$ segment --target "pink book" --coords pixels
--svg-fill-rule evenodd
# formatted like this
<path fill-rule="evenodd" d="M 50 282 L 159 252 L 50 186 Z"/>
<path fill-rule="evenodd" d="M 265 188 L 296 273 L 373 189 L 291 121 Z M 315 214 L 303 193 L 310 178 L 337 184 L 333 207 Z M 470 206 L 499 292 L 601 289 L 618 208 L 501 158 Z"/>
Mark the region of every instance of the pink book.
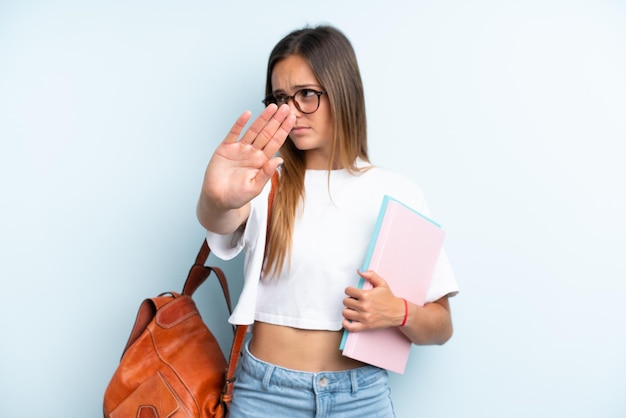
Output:
<path fill-rule="evenodd" d="M 438 224 L 389 196 L 385 196 L 381 208 L 375 229 L 364 262 L 362 271 L 373 270 L 386 280 L 394 294 L 420 306 L 424 304 L 445 234 Z M 412 343 L 397 327 L 384 329 L 353 332 L 344 331 L 340 348 L 345 356 L 398 373 L 404 373 Z M 372 288 L 370 283 L 360 277 L 359 287 L 365 289 Z"/>

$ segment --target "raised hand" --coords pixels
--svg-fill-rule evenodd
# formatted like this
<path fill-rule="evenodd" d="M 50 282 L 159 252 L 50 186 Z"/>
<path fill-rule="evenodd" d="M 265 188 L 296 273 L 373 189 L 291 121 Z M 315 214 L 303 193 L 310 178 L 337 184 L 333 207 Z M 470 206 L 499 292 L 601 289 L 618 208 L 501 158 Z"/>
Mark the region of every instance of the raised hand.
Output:
<path fill-rule="evenodd" d="M 250 200 L 259 194 L 282 160 L 274 155 L 284 142 L 295 123 L 295 116 L 291 115 L 289 105 L 284 105 L 279 108 L 272 104 L 265 109 L 240 138 L 242 131 L 252 115 L 249 111 L 244 112 L 237 120 L 224 140 L 216 149 L 206 169 L 198 210 L 199 219 L 205 225 L 208 217 L 220 217 L 226 211 L 244 208 Z M 241 221 L 242 213 L 237 218 Z"/>

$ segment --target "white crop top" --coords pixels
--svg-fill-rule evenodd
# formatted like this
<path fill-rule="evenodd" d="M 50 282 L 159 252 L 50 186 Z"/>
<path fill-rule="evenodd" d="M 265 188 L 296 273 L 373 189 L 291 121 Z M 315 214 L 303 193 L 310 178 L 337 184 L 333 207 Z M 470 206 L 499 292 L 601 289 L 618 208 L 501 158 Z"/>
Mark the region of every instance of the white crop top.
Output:
<path fill-rule="evenodd" d="M 216 257 L 228 259 L 234 257 L 241 249 L 245 249 L 244 288 L 229 322 L 237 324 L 250 324 L 254 320 L 304 329 L 341 330 L 343 303 L 346 287 L 356 285 L 359 280 L 357 269 L 361 268 L 384 195 L 390 195 L 428 216 L 429 212 L 420 189 L 406 177 L 374 166 L 368 171 L 354 175 L 345 170 L 332 171 L 328 183 L 328 172 L 324 170 L 307 170 L 305 177 L 305 196 L 298 212 L 294 229 L 291 264 L 284 266 L 280 277 L 261 277 L 266 226 L 268 186 L 264 192 L 252 201 L 252 210 L 243 234 L 226 236 L 208 233 L 207 240 Z M 458 288 L 446 255 L 442 251 L 426 301 L 433 301 L 443 296 L 457 294 Z"/>

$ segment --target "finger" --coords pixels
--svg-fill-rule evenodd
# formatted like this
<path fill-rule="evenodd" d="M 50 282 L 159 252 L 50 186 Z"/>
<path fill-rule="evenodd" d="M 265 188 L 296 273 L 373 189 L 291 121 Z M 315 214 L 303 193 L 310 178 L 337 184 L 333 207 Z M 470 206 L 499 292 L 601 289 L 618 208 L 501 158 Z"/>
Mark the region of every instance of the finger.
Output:
<path fill-rule="evenodd" d="M 278 107 L 274 104 L 270 104 L 265 108 L 257 118 L 253 121 L 251 125 L 241 138 L 240 141 L 245 144 L 252 144 L 256 138 L 256 137 L 278 111 Z"/>
<path fill-rule="evenodd" d="M 257 135 L 252 145 L 257 149 L 265 151 L 268 157 L 277 151 L 283 143 L 295 123 L 295 116 L 291 115 L 291 111 L 288 105 L 282 105 L 263 128 Z"/>
<path fill-rule="evenodd" d="M 357 311 L 347 308 L 345 309 L 343 309 L 342 313 L 343 317 L 349 321 L 355 321 L 357 320 L 359 316 Z"/>
<path fill-rule="evenodd" d="M 271 141 L 274 136 L 279 132 L 277 139 L 279 143 L 282 143 L 291 129 L 291 127 L 285 133 L 285 129 L 280 130 L 283 123 L 287 121 L 287 125 L 289 125 L 291 120 L 290 116 L 291 112 L 289 106 L 283 104 L 278 110 L 273 113 L 267 112 L 263 112 L 259 118 L 252 124 L 248 131 L 244 134 L 244 138 L 248 141 L 248 135 L 252 138 L 250 142 L 256 149 L 263 150 L 267 144 Z M 282 142 L 279 138 L 284 135 Z"/>
<path fill-rule="evenodd" d="M 265 185 L 271 178 L 273 176 L 279 165 L 283 163 L 283 161 L 280 157 L 276 157 L 269 160 L 263 166 L 258 172 L 255 177 L 254 181 L 260 184 Z"/>
<path fill-rule="evenodd" d="M 355 310 L 356 312 L 358 305 L 358 300 L 351 297 L 348 297 L 343 299 L 343 303 L 345 307 L 351 310 Z"/>
<path fill-rule="evenodd" d="M 359 275 L 371 283 L 373 287 L 386 286 L 387 284 L 385 280 L 379 275 L 376 272 L 369 270 L 364 272 L 358 271 Z"/>
<path fill-rule="evenodd" d="M 251 116 L 251 111 L 245 111 L 236 121 L 227 135 L 223 143 L 233 143 L 237 141 L 240 135 Z"/>
<path fill-rule="evenodd" d="M 345 318 L 342 322 L 343 329 L 344 328 L 350 332 L 358 332 L 364 329 L 365 327 L 358 321 L 346 319 Z"/>
<path fill-rule="evenodd" d="M 291 130 L 294 126 L 296 121 L 296 117 L 290 114 L 281 124 L 279 128 L 266 145 L 263 149 L 265 155 L 269 158 L 278 152 L 278 151 L 284 143 L 288 136 Z"/>
<path fill-rule="evenodd" d="M 358 288 L 354 287 L 349 287 L 345 289 L 345 294 L 350 298 L 354 299 L 358 299 L 360 296 L 362 292 L 362 290 Z"/>

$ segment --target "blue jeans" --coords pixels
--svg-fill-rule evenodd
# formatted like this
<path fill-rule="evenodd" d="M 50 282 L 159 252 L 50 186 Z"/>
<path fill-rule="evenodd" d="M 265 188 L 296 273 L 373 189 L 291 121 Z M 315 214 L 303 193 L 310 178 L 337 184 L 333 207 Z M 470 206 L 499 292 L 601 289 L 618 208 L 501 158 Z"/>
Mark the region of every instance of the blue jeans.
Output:
<path fill-rule="evenodd" d="M 229 418 L 242 418 L 287 417 L 292 418 L 305 417 L 309 418 L 326 417 L 390 418 L 395 416 L 391 399 L 387 371 L 373 366 L 367 366 L 345 371 L 310 373 L 282 368 L 255 358 L 250 352 L 246 343 L 239 365 L 230 411 Z"/>

